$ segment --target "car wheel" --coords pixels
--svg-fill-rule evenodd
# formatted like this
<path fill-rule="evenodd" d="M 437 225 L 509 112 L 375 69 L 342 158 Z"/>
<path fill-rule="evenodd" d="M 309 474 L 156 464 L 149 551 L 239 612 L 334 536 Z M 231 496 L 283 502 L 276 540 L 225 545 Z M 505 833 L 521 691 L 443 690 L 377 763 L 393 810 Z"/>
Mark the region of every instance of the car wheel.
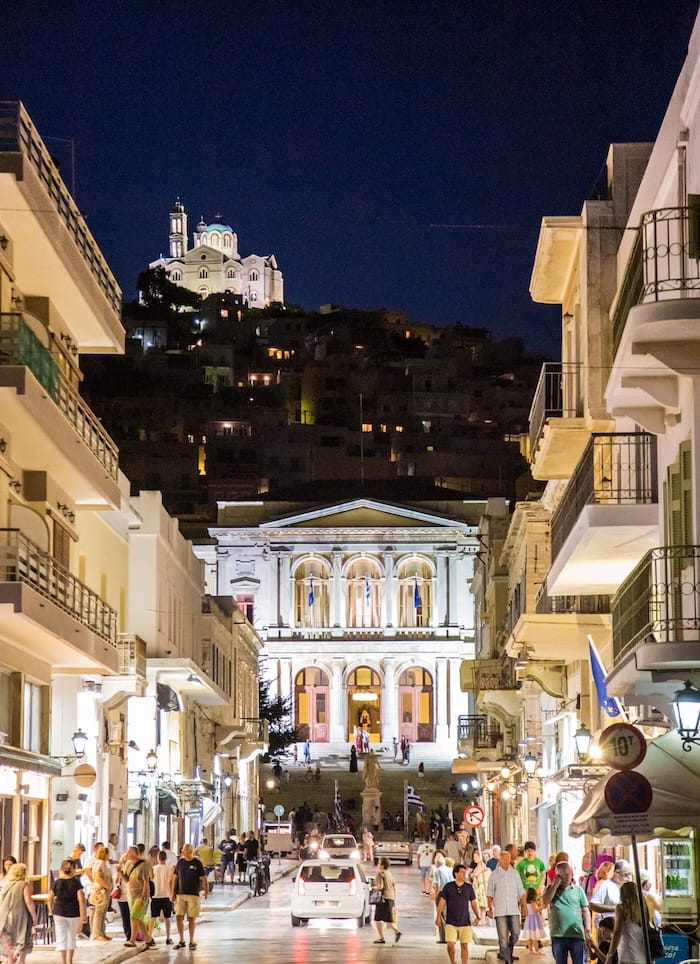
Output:
<path fill-rule="evenodd" d="M 299 927 L 302 923 L 301 919 L 293 915 L 291 915 L 291 923 L 293 927 Z"/>
<path fill-rule="evenodd" d="M 365 926 L 365 922 L 366 920 L 364 910 L 363 913 L 356 919 L 358 928 L 361 928 Z"/>
<path fill-rule="evenodd" d="M 412 860 L 406 860 L 405 863 L 406 866 L 411 866 L 412 864 Z"/>

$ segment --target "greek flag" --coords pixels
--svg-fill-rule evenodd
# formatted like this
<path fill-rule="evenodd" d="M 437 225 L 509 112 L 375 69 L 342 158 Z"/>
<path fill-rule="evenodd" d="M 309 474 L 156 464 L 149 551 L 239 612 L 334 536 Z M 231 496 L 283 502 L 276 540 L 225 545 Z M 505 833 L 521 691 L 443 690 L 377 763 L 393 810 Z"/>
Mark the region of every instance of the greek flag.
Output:
<path fill-rule="evenodd" d="M 313 581 L 313 577 L 311 577 L 310 580 L 308 598 L 308 607 L 310 608 L 313 606 L 315 598 L 314 591 Z"/>
<path fill-rule="evenodd" d="M 419 588 L 417 580 L 417 576 L 414 580 L 414 607 L 417 611 L 422 605 L 422 602 Z"/>
<path fill-rule="evenodd" d="M 589 634 L 588 638 L 589 644 L 589 655 L 592 675 L 600 707 L 602 708 L 609 717 L 616 717 L 622 714 L 624 715 L 621 703 L 617 698 L 608 695 L 605 678 L 606 672 L 593 640 Z"/>
<path fill-rule="evenodd" d="M 365 587 L 364 591 L 366 604 L 369 604 L 370 600 L 370 586 L 368 576 L 365 576 Z"/>
<path fill-rule="evenodd" d="M 342 803 L 337 781 L 335 781 L 334 810 L 335 821 L 337 829 L 341 828 L 343 824 Z"/>
<path fill-rule="evenodd" d="M 407 784 L 406 787 L 406 806 L 416 806 L 421 810 L 425 810 L 425 805 L 421 798 L 411 785 Z"/>

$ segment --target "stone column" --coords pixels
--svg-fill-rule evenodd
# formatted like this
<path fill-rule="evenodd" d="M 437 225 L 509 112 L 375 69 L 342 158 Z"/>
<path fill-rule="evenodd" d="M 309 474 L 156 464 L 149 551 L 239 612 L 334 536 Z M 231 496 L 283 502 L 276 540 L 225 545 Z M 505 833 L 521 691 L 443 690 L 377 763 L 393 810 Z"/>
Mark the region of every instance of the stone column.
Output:
<path fill-rule="evenodd" d="M 386 552 L 384 556 L 385 569 L 384 606 L 383 626 L 390 627 L 394 626 L 395 617 L 394 613 L 395 601 L 394 557 L 393 552 Z"/>
<path fill-rule="evenodd" d="M 332 555 L 331 599 L 330 614 L 330 625 L 333 627 L 344 625 L 345 620 L 343 614 L 341 619 L 342 593 L 341 564 L 341 553 L 335 550 Z"/>
<path fill-rule="evenodd" d="M 280 557 L 279 574 L 279 625 L 288 627 L 293 625 L 293 618 L 290 575 L 290 555 L 286 553 Z"/>
<path fill-rule="evenodd" d="M 389 658 L 384 660 L 384 684 L 381 704 L 382 708 L 381 725 L 381 741 L 383 745 L 390 745 L 393 737 L 398 738 L 399 731 L 398 727 L 396 697 L 396 669 L 394 660 Z"/>
<path fill-rule="evenodd" d="M 446 672 L 447 660 L 441 657 L 435 659 L 435 716 L 436 720 L 435 737 L 435 742 L 442 742 L 447 740 L 448 733 L 447 722 L 447 670 Z"/>
<path fill-rule="evenodd" d="M 332 665 L 332 674 L 330 686 L 330 704 L 331 722 L 329 730 L 330 742 L 347 742 L 348 737 L 347 716 L 347 700 L 343 685 L 343 665 L 341 660 L 335 659 Z"/>

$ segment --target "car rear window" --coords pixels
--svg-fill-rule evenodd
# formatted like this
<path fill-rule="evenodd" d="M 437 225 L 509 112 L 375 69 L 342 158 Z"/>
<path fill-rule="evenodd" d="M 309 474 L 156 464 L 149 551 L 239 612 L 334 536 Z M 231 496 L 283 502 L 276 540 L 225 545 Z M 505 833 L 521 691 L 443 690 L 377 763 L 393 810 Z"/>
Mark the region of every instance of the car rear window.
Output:
<path fill-rule="evenodd" d="M 324 864 L 319 866 L 309 867 L 302 867 L 300 874 L 301 879 L 307 882 L 315 883 L 338 882 L 348 883 L 354 878 L 355 874 L 354 868 L 334 865 L 330 864 Z"/>

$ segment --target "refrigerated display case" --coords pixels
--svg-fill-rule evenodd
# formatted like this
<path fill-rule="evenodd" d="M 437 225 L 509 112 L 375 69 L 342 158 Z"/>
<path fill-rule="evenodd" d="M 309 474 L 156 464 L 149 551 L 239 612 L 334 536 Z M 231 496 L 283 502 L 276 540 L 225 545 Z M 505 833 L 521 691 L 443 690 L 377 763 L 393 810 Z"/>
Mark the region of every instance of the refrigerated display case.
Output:
<path fill-rule="evenodd" d="M 661 867 L 662 924 L 698 924 L 698 902 L 696 842 L 693 836 L 686 838 L 663 838 L 659 839 Z"/>

